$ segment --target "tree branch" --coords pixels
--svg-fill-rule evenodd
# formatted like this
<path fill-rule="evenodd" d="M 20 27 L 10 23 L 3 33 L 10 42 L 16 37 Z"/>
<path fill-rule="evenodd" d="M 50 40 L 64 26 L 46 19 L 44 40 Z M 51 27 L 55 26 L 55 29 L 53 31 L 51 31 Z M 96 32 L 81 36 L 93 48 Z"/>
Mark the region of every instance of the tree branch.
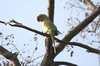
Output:
<path fill-rule="evenodd" d="M 93 53 L 100 54 L 100 50 L 95 49 L 88 46 L 84 44 L 80 43 L 73 42 L 69 42 L 57 39 L 56 37 L 55 39 L 56 41 L 62 44 L 62 46 L 65 45 L 72 45 L 84 48 L 88 50 L 88 51 Z M 46 53 L 42 62 L 41 66 L 43 66 L 45 61 L 49 61 L 48 60 L 52 62 L 53 62 L 53 58 L 57 55 L 55 53 L 54 55 L 52 44 L 48 44 L 46 47 L 47 51 L 46 49 Z M 40 32 L 36 30 L 30 28 L 21 24 L 22 23 L 19 23 L 14 20 L 10 20 L 10 21 L 16 23 L 14 24 L 9 24 L 10 26 L 23 28 L 24 29 L 34 32 L 43 36 L 49 37 L 51 36 L 45 33 L 41 32 Z M 47 38 L 45 42 L 49 43 L 51 43 L 47 41 L 51 38 Z M 5 23 L 4 21 L 0 21 L 0 23 L 6 24 Z M 59 53 L 58 47 L 57 49 L 57 53 Z M 50 63 L 46 63 L 49 64 L 50 66 Z M 47 48 L 47 46 L 48 46 L 48 47 Z M 53 65 L 52 64 L 52 66 L 53 66 Z"/>
<path fill-rule="evenodd" d="M 13 53 L 12 53 L 7 50 L 1 46 L 0 47 L 0 54 L 4 56 L 5 58 L 10 60 L 13 64 L 13 66 L 21 66 L 19 60 L 17 59 L 17 55 L 19 54 Z"/>
<path fill-rule="evenodd" d="M 97 8 L 86 18 L 78 25 L 65 36 L 62 40 L 68 42 L 75 36 L 82 30 L 90 23 L 100 14 L 100 6 Z M 57 45 L 56 49 L 57 47 L 57 53 L 54 57 L 58 55 L 58 53 L 59 53 L 65 48 L 66 44 L 62 44 L 62 43 L 58 45 Z"/>
<path fill-rule="evenodd" d="M 95 53 L 99 55 L 100 55 L 100 50 L 90 47 L 85 44 L 80 43 L 76 42 L 69 42 L 60 40 L 56 38 L 54 38 L 58 41 L 57 42 L 67 45 L 72 45 L 77 46 L 82 48 L 87 49 L 88 52 Z M 58 51 L 57 50 L 57 52 L 58 52 Z"/>
<path fill-rule="evenodd" d="M 43 36 L 49 36 L 47 37 L 51 36 L 47 34 L 36 30 L 34 29 L 32 29 L 18 22 L 14 20 L 11 20 L 7 22 L 1 21 L 0 22 L 1 23 L 7 25 L 8 24 L 13 27 L 17 27 L 22 28 L 28 30 L 32 32 L 34 32 Z M 12 23 L 14 24 L 11 24 Z"/>
<path fill-rule="evenodd" d="M 86 49 L 90 52 L 98 54 L 100 54 L 100 50 L 95 49 L 88 46 L 84 44 L 75 42 L 70 42 L 62 40 L 60 40 L 56 38 L 55 39 L 56 41 L 62 44 L 62 46 L 65 45 L 69 44 L 67 45 L 73 45 L 81 47 Z M 34 32 L 43 36 L 50 37 L 50 35 L 42 32 L 40 32 L 36 30 L 30 28 L 19 23 L 14 20 L 10 20 L 12 23 L 12 21 L 18 24 L 8 24 L 14 27 L 20 27 L 27 30 Z M 49 51 L 53 51 L 54 50 L 49 50 L 50 46 L 46 45 L 48 46 L 47 51 L 48 54 L 51 55 L 48 53 L 53 53 Z M 1 23 L 5 24 L 5 22 L 1 21 L 0 22 Z M 49 42 L 46 40 L 47 44 L 48 43 L 51 43 Z M 57 53 L 59 53 L 58 49 L 57 48 Z M 50 45 L 52 44 L 48 44 Z M 52 47 L 51 46 L 51 48 L 52 48 Z"/>
<path fill-rule="evenodd" d="M 55 3 L 54 5 L 55 1 L 56 0 L 48 0 L 48 5 L 49 3 L 48 8 L 48 14 L 49 18 L 53 23 L 54 19 L 54 7 Z"/>
<path fill-rule="evenodd" d="M 87 7 L 93 11 L 96 7 L 91 0 L 84 0 L 80 1 L 83 2 Z"/>
<path fill-rule="evenodd" d="M 52 55 L 54 54 L 53 49 L 52 42 L 51 38 L 47 37 L 46 36 L 45 42 L 46 48 L 46 52 L 41 64 L 41 66 L 54 66 L 53 63 Z"/>
<path fill-rule="evenodd" d="M 55 66 L 63 65 L 70 66 L 78 66 L 76 64 L 68 63 L 70 62 L 66 62 L 62 61 L 64 62 L 55 61 L 54 64 L 55 62 Z"/>

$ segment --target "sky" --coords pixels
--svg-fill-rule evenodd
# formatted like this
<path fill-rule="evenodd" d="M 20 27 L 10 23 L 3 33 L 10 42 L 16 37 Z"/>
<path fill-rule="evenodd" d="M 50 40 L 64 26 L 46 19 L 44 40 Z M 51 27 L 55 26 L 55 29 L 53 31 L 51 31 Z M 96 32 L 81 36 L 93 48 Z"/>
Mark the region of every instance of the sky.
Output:
<path fill-rule="evenodd" d="M 37 16 L 38 15 L 42 13 L 45 14 L 49 13 L 48 12 L 47 7 L 48 9 L 48 0 L 17 0 L 0 0 L 0 20 L 3 21 L 8 21 L 13 19 L 29 27 L 40 31 L 43 32 L 43 30 L 41 24 L 37 22 L 36 18 Z M 1 45 L 2 45 L 10 51 L 15 52 L 16 52 L 15 47 L 13 45 L 14 43 L 24 58 L 27 58 L 28 55 L 33 57 L 32 58 L 32 59 L 37 58 L 37 57 L 42 55 L 45 54 L 45 48 L 44 41 L 45 37 L 38 35 L 35 36 L 35 33 L 29 31 L 21 28 L 16 27 L 12 27 L 8 25 L 6 26 L 2 24 L 0 24 L 0 32 L 4 33 L 3 34 L 3 39 L 6 35 L 13 34 L 14 34 L 13 44 L 11 45 L 8 46 L 4 45 L 6 43 L 10 41 L 3 41 L 3 44 L 1 39 Z M 99 66 L 99 62 L 98 55 L 91 53 L 87 53 L 85 49 L 79 47 L 75 47 L 71 49 L 75 52 L 74 53 L 73 57 L 70 57 L 70 53 L 69 51 L 68 53 L 66 48 L 53 60 L 58 61 L 65 61 L 73 63 L 78 65 L 79 66 Z M 76 14 L 77 10 L 69 8 L 68 7 L 70 6 L 66 5 L 66 1 L 69 2 L 68 0 L 56 0 L 55 5 L 54 23 L 57 27 L 58 29 L 63 35 L 56 36 L 58 37 L 56 38 L 62 39 L 68 32 L 70 28 L 70 25 L 68 28 L 66 20 L 71 16 L 74 17 L 76 17 Z M 86 40 L 80 39 L 78 39 L 79 37 L 80 36 L 76 36 L 76 37 L 72 39 L 72 41 L 76 41 L 77 38 L 80 42 L 82 42 L 87 44 L 90 43 Z M 81 21 L 85 18 L 84 13 L 83 11 L 83 13 L 78 16 L 78 17 L 80 20 Z M 38 46 L 38 50 L 33 54 L 31 53 L 35 52 L 31 50 L 34 50 L 36 46 Z M 43 57 L 35 61 L 37 62 L 42 61 Z M 37 41 L 38 43 L 32 38 L 37 37 L 38 37 Z M 79 23 L 75 21 L 74 22 L 73 24 L 76 25 Z M 19 54 L 18 58 L 21 60 L 23 60 L 22 57 L 21 58 Z M 70 12 L 74 10 L 76 11 L 74 12 Z M 96 47 L 98 46 L 94 45 L 92 46 Z M 66 6 L 66 9 L 63 8 Z M 25 60 L 29 60 L 31 59 L 27 59 Z M 80 5 L 84 6 L 83 4 Z M 78 11 L 81 12 L 81 10 Z M 87 39 L 89 40 L 91 39 Z"/>

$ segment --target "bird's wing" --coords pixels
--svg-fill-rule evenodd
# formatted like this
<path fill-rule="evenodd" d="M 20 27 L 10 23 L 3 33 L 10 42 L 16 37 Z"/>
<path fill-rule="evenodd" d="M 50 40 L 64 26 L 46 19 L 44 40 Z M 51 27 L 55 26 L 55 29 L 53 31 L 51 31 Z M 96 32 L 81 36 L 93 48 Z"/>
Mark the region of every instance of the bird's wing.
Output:
<path fill-rule="evenodd" d="M 51 22 L 48 22 L 53 25 L 49 26 L 53 28 L 52 29 L 56 32 L 60 34 L 63 34 L 59 31 L 58 31 L 57 27 Z"/>
<path fill-rule="evenodd" d="M 48 20 L 44 21 L 46 22 L 42 22 L 44 23 L 44 27 L 43 25 L 45 31 L 50 33 L 54 33 L 54 35 L 62 34 L 57 30 L 57 27 L 53 24 L 51 20 L 46 21 Z"/>
<path fill-rule="evenodd" d="M 50 21 L 52 20 L 49 20 L 49 25 L 50 23 L 49 27 L 53 30 L 57 32 L 58 31 L 56 26 Z"/>

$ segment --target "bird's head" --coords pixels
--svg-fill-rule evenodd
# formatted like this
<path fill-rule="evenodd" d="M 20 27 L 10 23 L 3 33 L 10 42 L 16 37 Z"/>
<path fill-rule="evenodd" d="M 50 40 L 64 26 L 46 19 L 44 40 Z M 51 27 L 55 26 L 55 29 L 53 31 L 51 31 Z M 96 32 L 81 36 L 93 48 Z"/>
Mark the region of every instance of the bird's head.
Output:
<path fill-rule="evenodd" d="M 42 22 L 47 19 L 49 18 L 44 14 L 41 14 L 37 16 L 37 20 L 38 22 Z"/>

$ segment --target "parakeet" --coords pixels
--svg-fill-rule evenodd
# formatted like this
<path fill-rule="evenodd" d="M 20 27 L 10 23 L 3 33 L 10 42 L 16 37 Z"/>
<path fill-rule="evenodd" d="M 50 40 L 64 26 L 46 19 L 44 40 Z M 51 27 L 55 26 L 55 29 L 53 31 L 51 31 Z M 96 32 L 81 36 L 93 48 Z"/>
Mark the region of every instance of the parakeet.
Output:
<path fill-rule="evenodd" d="M 39 23 L 40 21 L 42 25 L 44 30 L 46 33 L 51 35 L 52 42 L 54 43 L 54 53 L 56 53 L 55 43 L 54 36 L 58 36 L 56 35 L 61 34 L 57 29 L 57 28 L 53 23 L 48 17 L 48 16 L 45 15 L 45 14 L 41 14 L 37 16 L 37 20 Z"/>

